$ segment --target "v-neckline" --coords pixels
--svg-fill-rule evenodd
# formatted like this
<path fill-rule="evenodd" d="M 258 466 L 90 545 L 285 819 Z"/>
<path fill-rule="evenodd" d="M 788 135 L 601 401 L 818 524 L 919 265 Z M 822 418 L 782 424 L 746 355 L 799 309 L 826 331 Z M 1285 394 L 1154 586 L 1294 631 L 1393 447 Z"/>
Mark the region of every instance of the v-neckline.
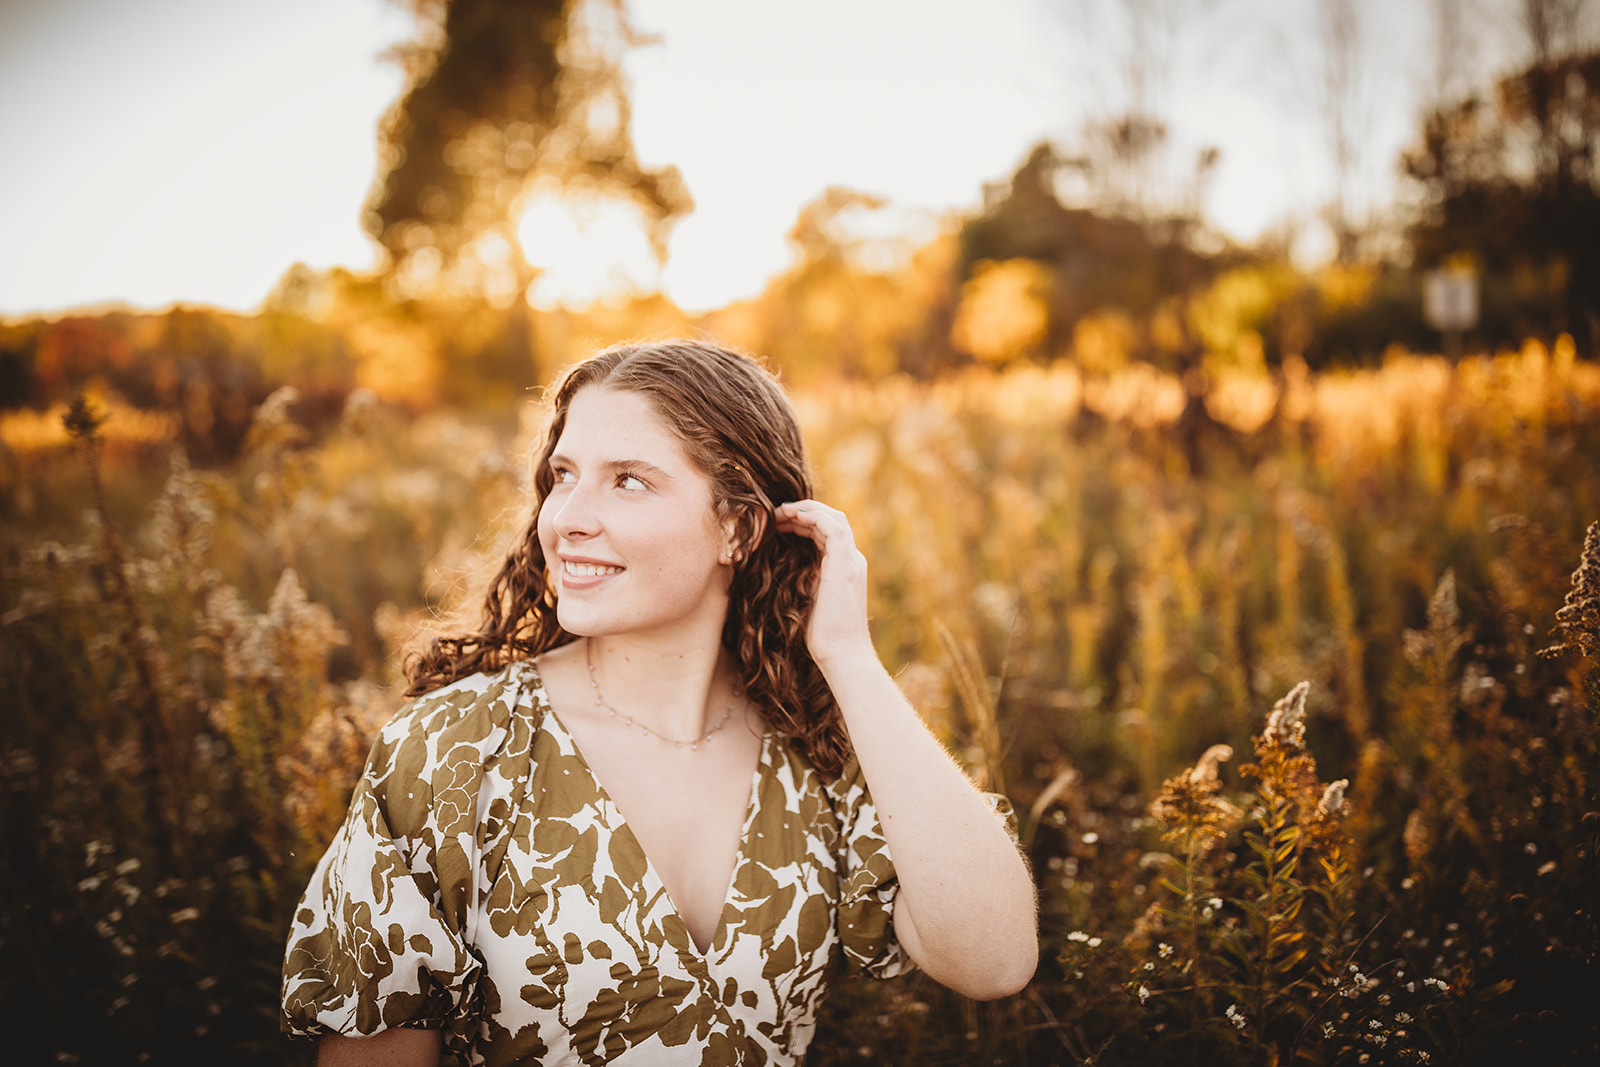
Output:
<path fill-rule="evenodd" d="M 577 760 L 592 783 L 598 796 L 616 815 L 616 824 L 610 831 L 615 835 L 624 834 L 644 861 L 646 888 L 659 891 L 666 900 L 672 916 L 682 928 L 687 946 L 696 958 L 708 965 L 716 953 L 725 948 L 728 935 L 728 915 L 738 874 L 745 861 L 745 844 L 757 807 L 764 770 L 768 761 L 769 728 L 763 722 L 755 767 L 751 775 L 739 840 L 719 908 L 717 922 L 708 946 L 703 950 L 696 944 L 682 913 L 649 854 L 633 830 L 626 816 L 586 757 L 576 736 L 561 719 L 542 677 L 531 663 L 538 691 L 542 695 L 546 714 L 570 743 Z"/>

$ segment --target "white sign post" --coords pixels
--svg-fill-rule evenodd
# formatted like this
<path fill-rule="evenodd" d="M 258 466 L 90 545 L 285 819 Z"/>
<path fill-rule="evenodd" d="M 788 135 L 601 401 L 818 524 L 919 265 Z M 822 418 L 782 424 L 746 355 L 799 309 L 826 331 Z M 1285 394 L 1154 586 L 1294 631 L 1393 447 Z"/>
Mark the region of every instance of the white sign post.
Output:
<path fill-rule="evenodd" d="M 1423 280 L 1423 307 L 1424 317 L 1428 324 L 1442 333 L 1445 356 L 1453 361 L 1458 360 L 1461 354 L 1461 333 L 1476 326 L 1479 316 L 1479 302 L 1477 276 L 1469 270 L 1453 269 L 1440 269 L 1427 272 Z"/>

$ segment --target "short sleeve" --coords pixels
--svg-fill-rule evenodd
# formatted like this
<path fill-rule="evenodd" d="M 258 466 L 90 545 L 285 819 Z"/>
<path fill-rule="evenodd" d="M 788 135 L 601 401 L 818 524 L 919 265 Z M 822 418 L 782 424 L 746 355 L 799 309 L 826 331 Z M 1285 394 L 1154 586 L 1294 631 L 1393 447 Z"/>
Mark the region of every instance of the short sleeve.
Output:
<path fill-rule="evenodd" d="M 894 935 L 893 914 L 899 887 L 893 860 L 874 805 L 857 762 L 852 758 L 831 788 L 843 817 L 841 869 L 844 879 L 839 908 L 839 934 L 848 966 L 880 978 L 893 977 L 916 968 Z M 983 794 L 997 817 L 1003 820 L 1014 843 L 1017 839 L 1016 817 L 1010 801 L 999 794 Z"/>
<path fill-rule="evenodd" d="M 837 916 L 838 934 L 847 967 L 881 978 L 893 977 L 915 968 L 894 935 L 893 914 L 899 886 L 892 858 L 875 808 L 857 762 L 852 758 L 829 788 L 841 818 L 839 868 L 843 879 Z"/>
<path fill-rule="evenodd" d="M 369 1035 L 394 1027 L 433 1028 L 465 1034 L 481 1009 L 483 963 L 471 946 L 479 847 L 477 802 L 486 761 L 504 737 L 508 698 L 504 677 L 475 676 L 414 702 L 385 727 L 375 744 L 345 820 L 313 874 L 293 916 L 283 968 L 281 1027 L 300 1036 Z"/>

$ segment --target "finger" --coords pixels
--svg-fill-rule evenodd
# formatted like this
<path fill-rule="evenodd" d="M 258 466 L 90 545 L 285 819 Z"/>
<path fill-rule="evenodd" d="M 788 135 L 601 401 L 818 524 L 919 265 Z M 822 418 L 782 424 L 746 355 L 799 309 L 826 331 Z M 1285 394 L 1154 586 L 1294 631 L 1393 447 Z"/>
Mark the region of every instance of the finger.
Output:
<path fill-rule="evenodd" d="M 832 524 L 847 531 L 851 528 L 848 519 L 840 510 L 810 500 L 785 503 L 775 510 L 775 517 L 778 522 L 801 526 L 822 527 Z"/>

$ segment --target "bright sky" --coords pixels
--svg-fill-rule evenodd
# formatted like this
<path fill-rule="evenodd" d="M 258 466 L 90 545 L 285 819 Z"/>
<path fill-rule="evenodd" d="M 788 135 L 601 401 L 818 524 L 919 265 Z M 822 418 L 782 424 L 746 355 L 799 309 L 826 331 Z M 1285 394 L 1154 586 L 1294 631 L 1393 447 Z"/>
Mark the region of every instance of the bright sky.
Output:
<path fill-rule="evenodd" d="M 112 300 L 153 308 L 178 300 L 253 309 L 292 262 L 370 268 L 374 256 L 357 218 L 374 176 L 376 123 L 402 87 L 398 70 L 377 56 L 413 29 L 402 7 L 375 0 L 0 0 L 0 314 L 25 314 Z M 983 183 L 1004 180 L 1039 138 L 1071 138 L 1086 117 L 1127 106 L 1121 15 L 1130 4 L 1111 0 L 630 0 L 636 24 L 661 40 L 630 55 L 637 147 L 646 163 L 678 165 L 699 207 L 675 232 L 663 285 L 681 305 L 698 310 L 753 294 L 791 259 L 784 237 L 801 206 L 832 184 L 888 196 L 906 221 L 979 206 Z M 1247 240 L 1288 214 L 1309 218 L 1330 189 L 1316 99 L 1314 0 L 1171 0 L 1184 21 L 1155 48 L 1163 67 L 1148 99 L 1172 118 L 1178 160 L 1211 143 L 1224 154 L 1204 204 L 1222 230 Z M 1428 61 L 1428 0 L 1365 0 L 1362 205 L 1379 205 L 1392 193 L 1395 156 L 1410 132 Z M 641 246 L 613 217 L 582 226 L 549 218 L 525 231 L 550 238 L 533 258 L 549 269 L 548 299 L 592 292 L 620 268 L 594 251 Z"/>

